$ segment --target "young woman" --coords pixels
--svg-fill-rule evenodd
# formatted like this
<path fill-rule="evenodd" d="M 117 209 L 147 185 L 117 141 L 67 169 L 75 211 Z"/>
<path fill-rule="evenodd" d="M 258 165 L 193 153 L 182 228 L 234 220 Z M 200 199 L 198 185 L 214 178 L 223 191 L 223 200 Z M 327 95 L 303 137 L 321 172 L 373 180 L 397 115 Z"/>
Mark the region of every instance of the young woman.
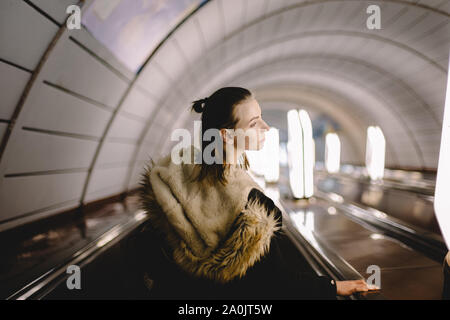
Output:
<path fill-rule="evenodd" d="M 369 290 L 364 280 L 334 282 L 331 278 L 301 272 L 287 262 L 282 249 L 287 237 L 281 233 L 281 212 L 247 173 L 249 166 L 244 150 L 257 150 L 263 147 L 265 131 L 270 128 L 262 118 L 260 106 L 250 91 L 239 87 L 226 87 L 218 90 L 209 97 L 193 102 L 192 110 L 202 114 L 202 135 L 209 129 L 216 130 L 220 148 L 213 149 L 207 146 L 213 141 L 202 141 L 202 151 L 192 147 L 181 149 L 179 155 L 188 157 L 193 160 L 195 156 L 205 157 L 206 153 L 222 161 L 197 163 L 193 161 L 176 164 L 170 154 L 146 167 L 142 177 L 140 194 L 142 207 L 149 215 L 148 227 L 141 234 L 137 245 L 143 253 L 141 264 L 147 287 L 151 287 L 150 296 L 161 298 L 294 298 L 335 299 L 337 295 L 349 295 L 355 292 Z"/>

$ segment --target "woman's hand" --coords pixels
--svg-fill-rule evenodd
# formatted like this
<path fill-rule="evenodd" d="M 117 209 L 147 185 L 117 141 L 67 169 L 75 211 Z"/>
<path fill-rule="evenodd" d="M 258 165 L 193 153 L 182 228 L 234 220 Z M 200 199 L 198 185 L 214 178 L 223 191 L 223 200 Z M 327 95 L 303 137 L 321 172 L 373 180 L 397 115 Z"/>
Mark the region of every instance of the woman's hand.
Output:
<path fill-rule="evenodd" d="M 337 295 L 346 296 L 350 295 L 356 292 L 366 292 L 370 290 L 376 290 L 380 289 L 375 286 L 368 285 L 364 280 L 352 280 L 348 281 L 336 281 L 336 283 Z"/>

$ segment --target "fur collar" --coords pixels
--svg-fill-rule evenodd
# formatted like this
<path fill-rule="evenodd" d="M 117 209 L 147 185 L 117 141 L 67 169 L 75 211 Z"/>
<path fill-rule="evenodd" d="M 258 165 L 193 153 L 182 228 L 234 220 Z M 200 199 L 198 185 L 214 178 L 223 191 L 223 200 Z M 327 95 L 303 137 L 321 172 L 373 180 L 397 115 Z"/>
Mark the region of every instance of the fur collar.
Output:
<path fill-rule="evenodd" d="M 170 154 L 161 159 L 155 164 L 152 160 L 145 168 L 140 181 L 140 194 L 141 206 L 150 216 L 151 225 L 164 236 L 172 251 L 174 261 L 186 271 L 197 276 L 204 277 L 224 283 L 245 274 L 247 269 L 260 259 L 269 249 L 271 238 L 279 228 L 274 212 L 270 212 L 257 200 L 248 201 L 248 195 L 253 187 L 262 191 L 258 184 L 252 179 L 244 169 L 232 168 L 227 176 L 228 182 L 226 186 L 218 183 L 212 187 L 202 182 L 190 181 L 191 174 L 196 174 L 200 165 L 183 163 L 179 164 L 172 163 Z M 185 152 L 191 152 L 191 155 L 199 150 L 192 146 L 180 150 L 180 157 Z"/>

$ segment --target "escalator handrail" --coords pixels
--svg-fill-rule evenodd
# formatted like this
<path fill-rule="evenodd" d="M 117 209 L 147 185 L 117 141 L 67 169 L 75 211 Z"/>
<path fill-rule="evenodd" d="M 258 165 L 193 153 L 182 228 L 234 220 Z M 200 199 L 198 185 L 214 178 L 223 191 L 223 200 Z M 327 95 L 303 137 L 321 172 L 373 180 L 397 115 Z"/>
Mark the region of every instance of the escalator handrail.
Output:
<path fill-rule="evenodd" d="M 412 181 L 403 181 L 387 179 L 384 179 L 380 181 L 372 181 L 369 177 L 360 175 L 355 176 L 355 175 L 343 172 L 335 173 L 331 174 L 323 170 L 315 169 L 320 174 L 325 174 L 332 177 L 342 179 L 347 179 L 356 180 L 363 183 L 380 187 L 384 188 L 388 188 L 395 189 L 416 193 L 421 196 L 427 199 L 428 201 L 433 202 L 434 200 L 435 187 L 432 183 L 428 186 L 420 185 L 411 185 Z"/>
<path fill-rule="evenodd" d="M 337 195 L 331 192 L 324 192 L 316 189 L 315 196 L 324 200 L 330 202 L 344 213 L 351 218 L 359 220 L 374 226 L 379 229 L 386 231 L 397 239 L 409 246 L 413 246 L 438 262 L 442 262 L 447 250 L 446 245 L 442 237 L 422 229 L 390 216 L 382 211 L 378 210 L 349 201 L 344 201 L 342 196 Z"/>
<path fill-rule="evenodd" d="M 342 257 L 328 247 L 317 237 L 313 233 L 309 232 L 305 229 L 300 229 L 295 226 L 289 215 L 286 211 L 283 203 L 277 199 L 273 201 L 281 211 L 283 215 L 283 226 L 288 236 L 294 244 L 299 250 L 311 266 L 318 276 L 326 274 L 336 281 L 353 280 L 363 279 L 365 278 Z M 355 294 L 348 297 L 350 300 L 363 299 L 367 298 L 359 294 Z M 381 294 L 378 294 L 378 298 L 382 298 Z"/>

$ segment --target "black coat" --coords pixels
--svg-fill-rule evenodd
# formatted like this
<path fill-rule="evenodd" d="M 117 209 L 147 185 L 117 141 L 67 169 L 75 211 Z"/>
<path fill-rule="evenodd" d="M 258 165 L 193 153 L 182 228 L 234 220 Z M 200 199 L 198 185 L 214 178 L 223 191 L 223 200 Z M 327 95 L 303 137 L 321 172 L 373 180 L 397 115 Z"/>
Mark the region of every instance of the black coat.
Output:
<path fill-rule="evenodd" d="M 283 232 L 279 231 L 271 238 L 270 249 L 260 260 L 250 267 L 242 278 L 237 278 L 225 284 L 215 282 L 211 280 L 197 277 L 183 270 L 171 260 L 170 250 L 166 243 L 152 231 L 152 227 L 146 226 L 129 241 L 127 251 L 129 261 L 134 267 L 134 285 L 133 292 L 138 296 L 134 298 L 167 299 L 238 299 L 242 298 L 251 299 L 336 299 L 336 287 L 331 278 L 324 276 L 319 277 L 311 272 L 304 260 L 293 247 L 291 242 Z M 273 201 L 256 188 L 253 188 L 248 197 L 249 201 L 256 198 L 266 207 L 268 211 L 276 210 L 280 225 L 282 219 L 281 212 L 275 205 Z"/>

